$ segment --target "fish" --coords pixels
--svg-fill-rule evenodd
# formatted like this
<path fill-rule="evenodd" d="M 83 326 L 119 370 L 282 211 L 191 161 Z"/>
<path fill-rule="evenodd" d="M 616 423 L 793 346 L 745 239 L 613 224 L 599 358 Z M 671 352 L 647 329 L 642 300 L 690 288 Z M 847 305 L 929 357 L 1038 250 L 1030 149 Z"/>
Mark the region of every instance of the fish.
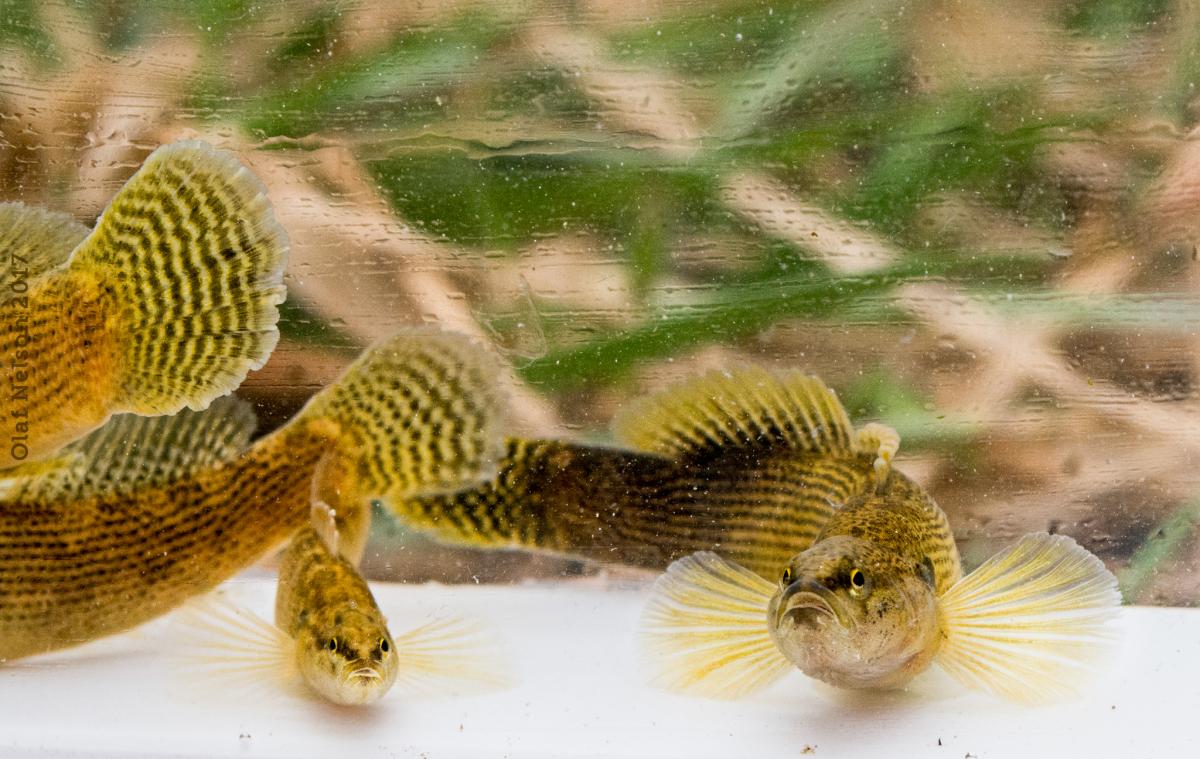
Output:
<path fill-rule="evenodd" d="M 438 618 L 394 637 L 368 585 L 353 563 L 340 552 L 337 512 L 323 501 L 313 500 L 313 521 L 293 538 L 281 557 L 273 625 L 242 605 L 212 595 L 186 605 L 171 643 L 175 655 L 216 683 L 240 683 L 248 693 L 264 682 L 279 684 L 284 689 L 301 682 L 312 696 L 340 706 L 365 706 L 379 701 L 399 680 L 408 692 L 436 693 L 444 686 L 459 688 L 471 685 L 497 688 L 508 682 L 492 637 L 476 622 L 457 616 Z"/>
<path fill-rule="evenodd" d="M 799 549 L 811 543 L 840 504 L 875 487 L 878 461 L 889 461 L 899 442 L 893 430 L 871 423 L 855 433 L 836 398 L 828 408 L 819 382 L 797 375 L 786 383 L 796 399 L 755 396 L 757 386 L 775 391 L 773 374 L 755 366 L 732 377 L 718 374 L 668 390 L 648 403 L 630 406 L 613 421 L 615 445 L 597 445 L 550 439 L 508 438 L 495 476 L 476 487 L 448 494 L 419 494 L 383 504 L 408 527 L 447 543 L 547 552 L 661 572 L 675 560 L 699 551 L 714 551 L 757 572 L 773 576 Z M 698 403 L 727 408 L 731 414 L 743 403 L 762 416 L 755 427 L 734 431 L 720 440 L 696 439 L 674 419 L 673 398 L 684 415 Z M 797 413 L 808 413 L 811 432 L 802 437 L 783 435 Z"/>
<path fill-rule="evenodd" d="M 284 426 L 246 446 L 254 417 L 240 400 L 224 399 L 203 412 L 186 411 L 172 417 L 121 416 L 70 448 L 86 465 L 24 478 L 0 502 L 0 662 L 53 651 L 133 628 L 207 592 L 284 543 L 310 522 L 313 487 L 343 499 L 346 510 L 363 509 L 373 500 L 450 490 L 489 476 L 501 451 L 499 397 L 493 382 L 496 371 L 488 355 L 460 336 L 419 331 L 399 333 L 372 346 Z"/>
<path fill-rule="evenodd" d="M 276 221 L 264 186 L 231 154 L 188 139 L 157 148 L 113 198 L 90 230 L 68 215 L 17 203 L 0 203 L 0 364 L 5 377 L 0 399 L 0 474 L 43 472 L 74 461 L 55 459 L 57 451 L 102 426 L 113 414 L 171 415 L 185 408 L 199 410 L 236 389 L 249 371 L 262 367 L 278 341 L 278 306 L 286 298 L 282 276 L 288 251 L 288 238 Z"/>
<path fill-rule="evenodd" d="M 926 491 L 892 465 L 901 441 L 893 429 L 873 422 L 857 430 L 834 392 L 815 376 L 748 365 L 735 371 L 709 373 L 626 406 L 613 424 L 619 447 L 590 446 L 561 441 L 510 439 L 496 478 L 462 493 L 406 498 L 389 504 L 406 523 L 444 541 L 551 552 L 666 572 L 653 589 L 640 634 L 655 681 L 671 689 L 733 697 L 763 688 L 792 668 L 839 687 L 884 689 L 901 687 L 935 661 L 966 684 L 1004 696 L 1032 700 L 1060 697 L 1082 680 L 1110 636 L 1106 624 L 1120 608 L 1115 579 L 1099 560 L 1066 536 L 1029 535 L 966 577 L 946 515 Z"/>

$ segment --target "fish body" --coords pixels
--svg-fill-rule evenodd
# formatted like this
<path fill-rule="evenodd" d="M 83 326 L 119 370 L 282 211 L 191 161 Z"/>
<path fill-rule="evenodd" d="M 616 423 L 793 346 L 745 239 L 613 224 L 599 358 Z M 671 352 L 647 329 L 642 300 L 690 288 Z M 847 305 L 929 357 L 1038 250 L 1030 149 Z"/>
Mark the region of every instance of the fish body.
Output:
<path fill-rule="evenodd" d="M 793 667 L 835 686 L 862 689 L 901 688 L 936 661 L 966 684 L 1016 699 L 1039 700 L 1070 693 L 1106 644 L 1105 624 L 1120 607 L 1115 579 L 1101 562 L 1065 536 L 1028 535 L 965 578 L 947 517 L 924 490 L 890 466 L 900 439 L 879 425 L 855 431 L 833 393 L 815 379 L 744 370 L 722 380 L 703 379 L 683 391 L 683 404 L 669 397 L 654 399 L 635 423 L 635 433 L 653 440 L 653 423 L 665 423 L 670 446 L 708 450 L 768 437 L 786 448 L 816 443 L 836 459 L 849 449 L 875 458 L 865 485 L 819 514 L 801 504 L 797 514 L 823 522 L 812 541 L 796 543 L 794 556 L 777 566 L 773 576 L 741 566 L 720 548 L 675 560 L 656 584 L 644 617 L 643 636 L 651 668 L 666 687 L 726 697 L 742 695 L 766 686 Z"/>
<path fill-rule="evenodd" d="M 105 426 L 70 451 L 79 461 L 64 470 L 25 478 L 0 503 L 0 661 L 58 649 L 129 629 L 211 589 L 278 546 L 309 521 L 314 481 L 325 471 L 340 472 L 347 510 L 366 509 L 371 499 L 446 488 L 481 477 L 490 467 L 500 440 L 493 433 L 496 404 L 488 362 L 461 338 L 432 334 L 403 334 L 374 346 L 287 425 L 242 450 L 254 419 L 231 401 L 208 411 L 156 418 L 119 417 L 120 435 Z M 226 418 L 229 423 L 213 425 L 214 418 Z"/>
<path fill-rule="evenodd" d="M 31 466 L 50 459 L 60 448 L 98 428 L 113 414 L 170 415 L 186 407 L 198 410 L 237 387 L 248 372 L 263 365 L 277 341 L 278 304 L 285 298 L 282 273 L 287 251 L 287 238 L 275 221 L 264 188 L 233 156 L 196 141 L 183 141 L 157 149 L 113 199 L 91 231 L 64 215 L 11 203 L 0 204 L 0 364 L 6 377 L 0 412 L 7 425 L 0 443 L 0 470 Z"/>
<path fill-rule="evenodd" d="M 563 441 L 510 438 L 495 478 L 461 493 L 405 499 L 387 504 L 403 522 L 443 540 L 483 546 L 535 549 L 661 571 L 674 560 L 698 551 L 713 550 L 760 573 L 774 575 L 798 550 L 812 543 L 840 504 L 867 490 L 875 480 L 874 452 L 847 451 L 829 455 L 790 450 L 731 449 L 675 458 L 652 452 L 577 444 Z"/>
<path fill-rule="evenodd" d="M 322 698 L 338 704 L 356 705 L 374 702 L 391 688 L 397 676 L 396 644 L 388 630 L 387 623 L 365 581 L 352 564 L 321 539 L 315 529 L 308 527 L 294 537 L 283 554 L 276 597 L 275 623 L 292 642 L 297 669 L 307 684 Z"/>
<path fill-rule="evenodd" d="M 856 429 L 834 393 L 816 378 L 747 366 L 734 372 L 713 373 L 629 405 L 616 422 L 616 436 L 625 449 L 603 449 L 562 442 L 511 440 L 496 479 L 463 493 L 388 502 L 401 519 L 440 538 L 475 544 L 544 550 L 666 571 L 647 608 L 645 637 L 652 667 L 667 686 L 730 697 L 762 687 L 794 667 L 829 683 L 854 688 L 899 688 L 935 661 L 969 684 L 1023 699 L 1061 693 L 1078 680 L 1105 636 L 1103 624 L 1118 608 L 1115 580 L 1099 561 L 1064 536 L 1030 535 L 966 578 L 946 515 L 925 491 L 891 465 L 900 443 L 896 432 L 875 423 Z"/>

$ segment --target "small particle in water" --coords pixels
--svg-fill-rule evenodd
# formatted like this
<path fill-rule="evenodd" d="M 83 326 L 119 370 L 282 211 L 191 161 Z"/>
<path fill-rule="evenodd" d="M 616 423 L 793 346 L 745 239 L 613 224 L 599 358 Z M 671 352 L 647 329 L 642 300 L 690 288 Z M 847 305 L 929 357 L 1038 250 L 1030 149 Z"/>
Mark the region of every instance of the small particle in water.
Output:
<path fill-rule="evenodd" d="M 815 754 L 817 746 L 815 745 L 811 745 L 805 744 L 800 752 L 803 755 L 808 755 Z"/>

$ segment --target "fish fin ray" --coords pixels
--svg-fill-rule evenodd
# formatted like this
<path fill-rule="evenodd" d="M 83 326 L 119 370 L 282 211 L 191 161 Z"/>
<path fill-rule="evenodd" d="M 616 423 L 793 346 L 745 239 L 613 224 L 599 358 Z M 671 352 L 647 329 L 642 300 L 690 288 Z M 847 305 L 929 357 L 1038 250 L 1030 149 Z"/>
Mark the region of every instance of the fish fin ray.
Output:
<path fill-rule="evenodd" d="M 351 477 L 341 483 L 362 499 L 399 500 L 405 497 L 453 491 L 482 482 L 493 475 L 503 452 L 500 397 L 495 379 L 498 371 L 490 357 L 461 335 L 418 329 L 406 330 L 367 349 L 334 384 L 314 398 L 301 413 L 302 418 L 336 422 L 344 439 L 338 449 L 349 453 Z"/>
<path fill-rule="evenodd" d="M 942 668 L 964 684 L 1014 700 L 1032 702 L 1052 700 L 1071 695 L 1097 659 L 1107 651 L 1114 635 L 1106 624 L 1119 613 L 1120 600 L 1116 580 L 1099 559 L 1066 536 L 1038 533 L 1025 536 L 949 588 L 939 599 L 940 624 L 943 637 L 936 660 Z"/>
<path fill-rule="evenodd" d="M 249 371 L 262 367 L 277 343 L 278 307 L 286 296 L 282 278 L 288 247 L 286 234 L 275 220 L 264 186 L 231 154 L 193 139 L 165 145 L 154 151 L 103 211 L 94 230 L 73 251 L 67 266 L 112 292 L 118 310 L 119 390 L 115 401 L 117 410 L 145 415 L 170 415 L 184 408 L 203 410 L 211 401 L 236 389 Z"/>
<path fill-rule="evenodd" d="M 203 412 L 185 411 L 169 417 L 145 417 L 129 414 L 118 415 L 86 437 L 68 446 L 56 460 L 71 462 L 58 470 L 27 477 L 12 492 L 15 497 L 32 501 L 74 500 L 102 493 L 128 493 L 140 488 L 167 484 L 218 464 L 232 460 L 243 451 L 256 425 L 255 415 L 249 404 L 233 397 L 220 398 Z"/>
<path fill-rule="evenodd" d="M 32 279 L 65 264 L 71 252 L 89 233 L 88 228 L 67 214 L 29 206 L 16 202 L 0 203 L 0 249 L 4 254 L 0 261 L 0 281 L 9 282 Z M 0 303 L 8 301 L 17 294 L 6 286 L 0 294 Z"/>
<path fill-rule="evenodd" d="M 676 457 L 732 448 L 786 448 L 815 453 L 853 452 L 854 429 L 836 394 L 817 378 L 797 372 L 777 372 L 761 367 L 748 367 L 729 372 L 710 372 L 627 406 L 614 420 L 613 430 L 618 440 L 638 450 Z"/>
<path fill-rule="evenodd" d="M 322 500 L 313 499 L 310 509 L 310 522 L 317 536 L 328 551 L 334 556 L 338 555 L 339 547 L 339 533 L 337 523 L 337 516 L 335 510 Z"/>
<path fill-rule="evenodd" d="M 642 617 L 640 635 L 643 660 L 653 674 L 652 682 L 663 689 L 720 698 L 734 699 L 762 690 L 786 674 L 792 667 L 770 637 L 767 620 L 768 606 L 776 589 L 772 583 L 742 567 L 707 551 L 676 560 L 655 583 Z"/>
<path fill-rule="evenodd" d="M 68 445 L 50 458 L 18 465 L 5 470 L 0 475 L 0 500 L 18 500 L 25 501 L 44 500 L 59 492 L 69 492 L 79 487 L 87 472 L 88 462 L 85 456 Z"/>
<path fill-rule="evenodd" d="M 227 599 L 223 594 L 218 592 L 190 600 L 178 611 L 172 621 L 172 653 L 184 668 L 215 687 L 234 685 L 242 689 L 274 686 L 295 691 L 301 680 L 295 653 L 295 642 L 282 630 L 248 609 Z"/>
<path fill-rule="evenodd" d="M 495 637 L 476 621 L 460 617 L 447 617 L 432 621 L 400 635 L 393 636 L 399 661 L 396 686 L 409 694 L 435 695 L 496 690 L 509 686 L 511 679 Z"/>

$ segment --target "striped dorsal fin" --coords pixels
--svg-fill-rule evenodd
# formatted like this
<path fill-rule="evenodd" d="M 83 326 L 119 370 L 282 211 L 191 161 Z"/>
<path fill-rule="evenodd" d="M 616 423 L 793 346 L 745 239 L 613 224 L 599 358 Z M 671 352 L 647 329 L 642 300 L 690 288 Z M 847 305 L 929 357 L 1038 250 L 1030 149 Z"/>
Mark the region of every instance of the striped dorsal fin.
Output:
<path fill-rule="evenodd" d="M 813 453 L 859 453 L 860 442 L 838 396 L 819 379 L 796 372 L 775 372 L 762 367 L 750 367 L 728 372 L 711 372 L 629 405 L 614 421 L 614 431 L 619 441 L 634 448 L 673 457 L 701 455 L 731 448 L 790 449 Z"/>

